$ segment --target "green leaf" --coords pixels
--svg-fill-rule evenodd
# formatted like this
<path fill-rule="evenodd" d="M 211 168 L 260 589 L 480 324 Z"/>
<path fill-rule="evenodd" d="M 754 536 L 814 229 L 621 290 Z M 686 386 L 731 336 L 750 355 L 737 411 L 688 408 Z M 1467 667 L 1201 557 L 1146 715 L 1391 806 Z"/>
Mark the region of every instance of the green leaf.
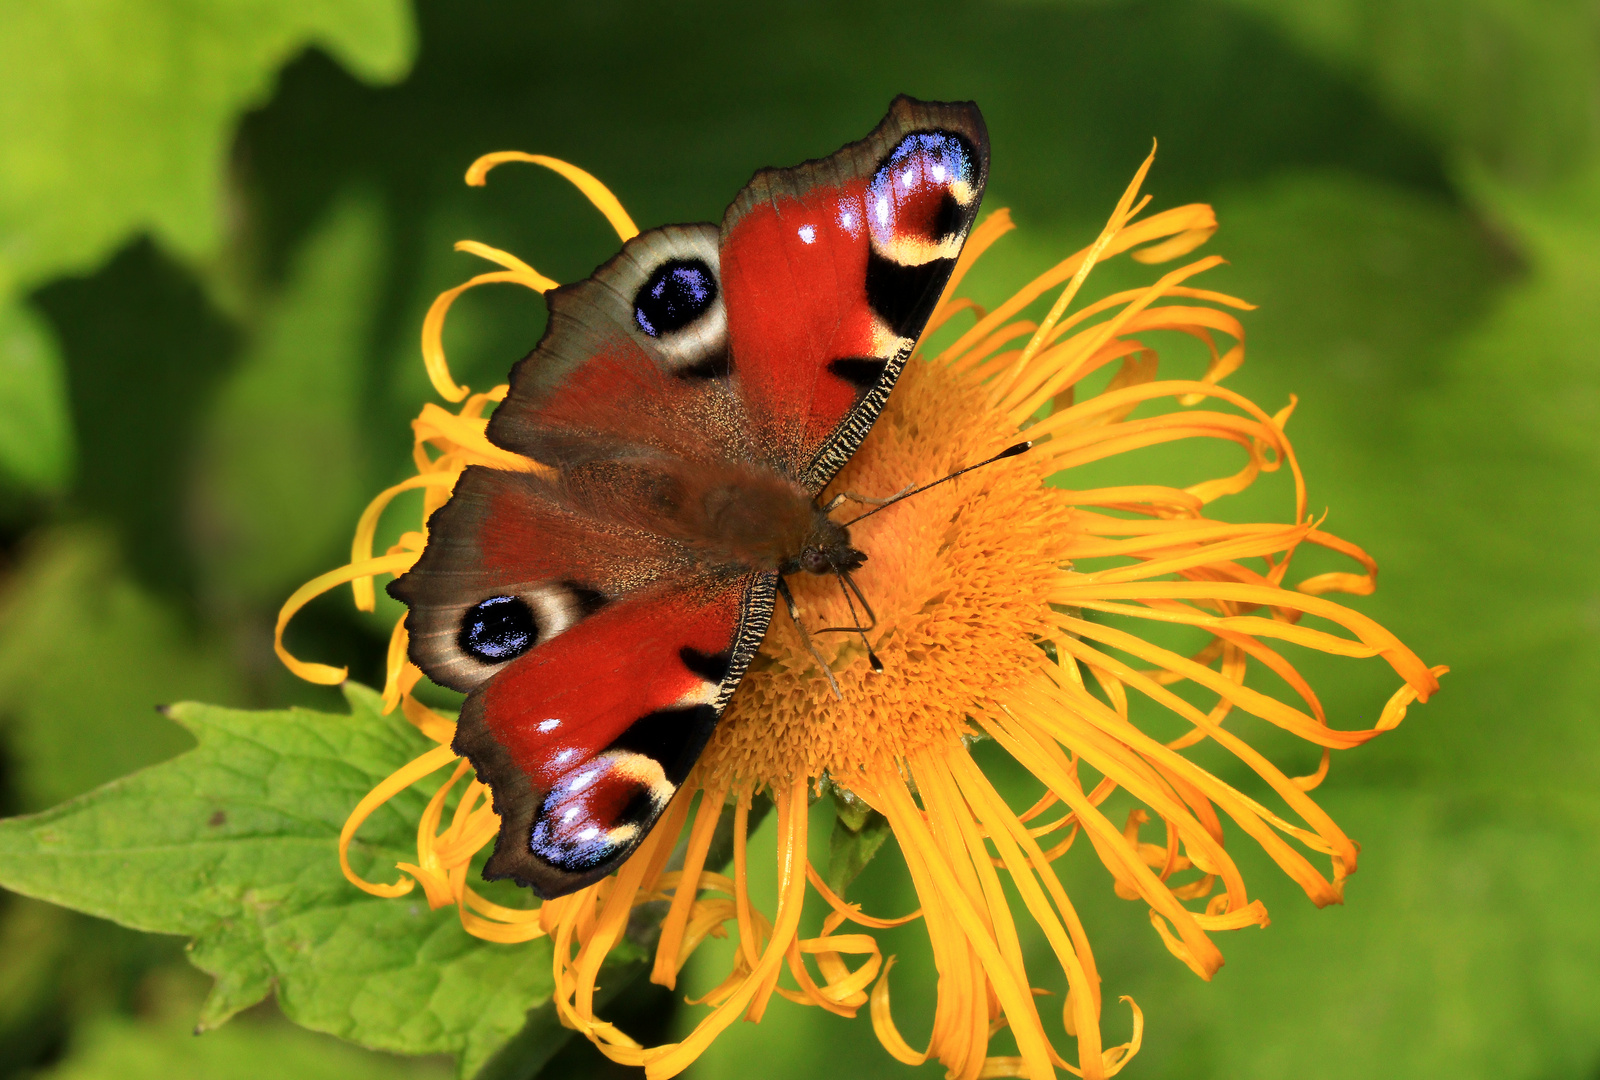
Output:
<path fill-rule="evenodd" d="M 548 1061 L 568 1043 L 575 1033 L 561 1025 L 554 1009 L 541 1009 L 531 1013 L 523 1029 L 508 1041 L 473 1074 L 475 1080 L 533 1080 Z M 615 978 L 616 983 L 625 985 L 624 978 Z"/>
<path fill-rule="evenodd" d="M 0 302 L 0 475 L 31 489 L 55 492 L 65 487 L 72 469 L 71 424 L 62 361 L 52 334 L 25 304 Z"/>
<path fill-rule="evenodd" d="M 251 346 L 221 393 L 204 437 L 197 496 L 198 516 L 207 534 L 204 552 L 221 587 L 258 604 L 272 603 L 338 558 L 366 496 L 360 426 L 367 352 L 384 264 L 382 209 L 371 196 L 352 192 L 336 204 L 295 255 L 285 287 L 260 320 Z"/>
<path fill-rule="evenodd" d="M 133 770 L 169 758 L 192 744 L 187 735 L 155 713 L 156 705 L 186 695 L 232 698 L 238 691 L 220 643 L 198 645 L 173 608 L 129 578 L 113 542 L 99 530 L 82 527 L 47 530 L 31 538 L 0 599 L 0 715 L 6 719 L 13 782 L 26 809 L 39 809 L 81 793 Z"/>
<path fill-rule="evenodd" d="M 266 98 L 278 67 L 309 45 L 322 45 L 364 79 L 391 82 L 406 73 L 414 47 L 409 5 L 400 0 L 196 0 L 96 0 L 70 5 L 0 0 L 0 201 L 0 297 L 68 271 L 89 269 L 136 232 L 149 230 L 176 251 L 195 257 L 215 249 L 222 223 L 224 163 L 236 115 Z"/>
<path fill-rule="evenodd" d="M 185 1024 L 138 1022 L 110 1014 L 94 1019 L 75 1032 L 68 1056 L 59 1066 L 37 1075 L 48 1080 L 363 1080 L 394 1080 L 398 1077 L 443 1078 L 443 1070 L 425 1065 L 388 1060 L 286 1024 L 244 1021 L 197 1038 Z"/>
<path fill-rule="evenodd" d="M 169 713 L 197 738 L 198 748 L 176 760 L 125 778 L 42 814 L 0 822 L 0 885 L 146 931 L 192 936 L 192 962 L 218 979 L 203 1021 L 212 1026 L 276 988 L 280 1005 L 290 1020 L 370 1047 L 411 1054 L 456 1053 L 463 1073 L 471 1073 L 523 1027 L 528 1011 L 547 1000 L 552 989 L 549 941 L 513 946 L 493 945 L 466 935 L 453 911 L 430 911 L 419 891 L 399 900 L 374 898 L 346 883 L 337 866 L 337 836 L 350 809 L 380 780 L 431 745 L 401 718 L 381 715 L 376 694 L 350 683 L 345 690 L 352 710 L 346 717 L 302 710 L 247 712 L 194 704 L 174 706 Z M 373 814 L 352 846 L 352 864 L 370 878 L 392 880 L 395 860 L 415 858 L 415 827 L 425 796 L 413 788 Z"/>
<path fill-rule="evenodd" d="M 1360 870 L 1348 885 L 1347 908 L 1318 912 L 1286 887 L 1267 897 L 1274 925 L 1225 942 L 1229 968 L 1207 994 L 1206 1012 L 1228 1020 L 1216 1034 L 1219 1077 L 1480 1076 L 1511 1080 L 1592 1075 L 1596 1045 L 1594 1004 L 1599 987 L 1600 923 L 1594 919 L 1592 898 L 1600 880 L 1593 833 L 1509 814 L 1501 807 L 1440 795 L 1383 791 L 1330 794 L 1322 802 L 1364 845 Z"/>
<path fill-rule="evenodd" d="M 0 473 L 31 489 L 58 491 L 70 476 L 72 457 L 61 360 L 51 339 L 19 305 L 24 292 L 60 274 L 90 270 L 139 232 L 151 232 L 173 251 L 195 260 L 216 251 L 223 228 L 227 153 L 237 115 L 267 98 L 279 66 L 310 45 L 322 46 L 368 82 L 391 82 L 405 75 L 415 48 L 410 6 L 405 0 L 96 0 L 68 5 L 0 0 L 0 243 Z"/>
<path fill-rule="evenodd" d="M 870 862 L 893 832 L 887 818 L 850 794 L 835 786 L 832 790 L 836 816 L 829 843 L 828 884 L 839 896 Z"/>
<path fill-rule="evenodd" d="M 1372 82 L 1394 107 L 1442 141 L 1511 180 L 1541 182 L 1578 167 L 1600 147 L 1600 15 L 1593 4 L 1575 0 L 1530 4 L 1509 0 L 1232 0 L 1235 4 L 1260 11 L 1280 24 L 1299 44 Z"/>
<path fill-rule="evenodd" d="M 1421 629 L 1450 645 L 1444 655 L 1458 667 L 1440 700 L 1443 723 L 1435 745 L 1412 745 L 1417 763 L 1467 790 L 1490 791 L 1510 805 L 1535 806 L 1564 816 L 1577 812 L 1589 828 L 1600 822 L 1600 731 L 1593 719 L 1600 673 L 1600 566 L 1592 555 L 1600 517 L 1591 493 L 1600 487 L 1600 367 L 1600 327 L 1590 313 L 1600 289 L 1599 163 L 1536 198 L 1481 186 L 1478 190 L 1529 253 L 1530 273 L 1499 297 L 1473 332 L 1452 343 L 1449 376 L 1405 418 L 1415 443 L 1405 480 L 1414 486 L 1414 505 L 1396 587 L 1406 589 Z"/>

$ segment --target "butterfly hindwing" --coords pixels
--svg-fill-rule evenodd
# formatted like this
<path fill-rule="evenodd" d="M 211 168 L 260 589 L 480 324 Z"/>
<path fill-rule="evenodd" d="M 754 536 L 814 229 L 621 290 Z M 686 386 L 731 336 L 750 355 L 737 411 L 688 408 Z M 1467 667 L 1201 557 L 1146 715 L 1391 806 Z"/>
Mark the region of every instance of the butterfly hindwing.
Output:
<path fill-rule="evenodd" d="M 975 105 L 931 104 L 900 97 L 875 132 L 829 157 L 789 169 L 760 171 L 731 205 L 723 220 L 720 263 L 733 370 L 762 455 L 816 492 L 851 457 L 880 411 L 938 299 L 977 213 L 987 174 L 987 131 Z"/>
<path fill-rule="evenodd" d="M 486 878 L 510 878 L 548 897 L 566 894 L 606 875 L 644 838 L 687 775 L 760 642 L 771 613 L 774 591 L 771 576 L 751 575 L 746 578 L 693 584 L 670 583 L 615 602 L 561 635 L 523 655 L 469 696 L 463 708 L 454 745 L 491 789 L 502 824 L 495 851 L 484 870 Z"/>
<path fill-rule="evenodd" d="M 459 479 L 452 499 L 429 520 L 430 542 L 414 568 L 390 585 L 390 593 L 409 605 L 410 656 L 434 681 L 467 693 L 454 745 L 491 789 L 503 827 L 486 874 L 514 878 L 547 896 L 560 895 L 605 875 L 643 838 L 692 765 L 765 633 L 775 589 L 770 575 L 709 575 L 695 568 L 678 543 L 603 515 L 576 511 L 559 483 L 544 475 L 470 466 Z"/>

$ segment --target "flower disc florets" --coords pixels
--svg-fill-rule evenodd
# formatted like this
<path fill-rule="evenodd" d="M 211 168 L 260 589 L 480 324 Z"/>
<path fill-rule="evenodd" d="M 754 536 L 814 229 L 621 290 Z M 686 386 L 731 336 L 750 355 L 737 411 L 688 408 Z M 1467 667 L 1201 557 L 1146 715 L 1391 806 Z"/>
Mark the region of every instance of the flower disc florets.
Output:
<path fill-rule="evenodd" d="M 971 473 L 874 514 L 852 528 L 852 543 L 870 556 L 854 577 L 878 619 L 866 636 L 886 669 L 872 672 L 861 636 L 843 633 L 812 635 L 818 650 L 830 659 L 840 693 L 836 696 L 798 632 L 781 608 L 702 760 L 706 776 L 778 786 L 796 777 L 830 775 L 847 786 L 851 775 L 930 747 L 949 748 L 974 731 L 966 718 L 979 701 L 993 700 L 1045 658 L 1038 645 L 1054 627 L 1046 597 L 1061 572 L 1072 511 L 1058 490 L 1045 486 L 1045 459 L 1024 454 Z M 987 403 L 985 389 L 926 361 L 912 360 L 867 440 L 827 490 L 883 498 L 980 460 L 1019 440 L 1016 427 Z M 847 601 L 837 578 L 795 574 L 789 581 L 807 628 L 851 626 L 866 613 Z M 867 512 L 872 506 L 847 501 L 833 516 L 844 521 Z"/>

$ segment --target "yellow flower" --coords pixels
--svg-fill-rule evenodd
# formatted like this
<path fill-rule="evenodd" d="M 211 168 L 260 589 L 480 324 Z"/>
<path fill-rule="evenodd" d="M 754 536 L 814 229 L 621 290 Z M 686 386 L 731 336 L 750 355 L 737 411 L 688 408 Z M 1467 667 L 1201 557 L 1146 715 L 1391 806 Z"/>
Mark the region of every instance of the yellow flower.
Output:
<path fill-rule="evenodd" d="M 1055 864 L 1081 836 L 1113 876 L 1118 895 L 1143 901 L 1166 948 L 1205 979 L 1224 961 L 1210 934 L 1268 922 L 1224 846 L 1224 817 L 1263 848 L 1319 906 L 1339 901 L 1358 848 L 1307 794 L 1326 777 L 1331 750 L 1353 747 L 1400 723 L 1409 704 L 1437 690 L 1438 674 L 1371 619 L 1320 597 L 1328 592 L 1370 593 L 1377 568 L 1363 551 L 1318 529 L 1284 425 L 1294 403 L 1272 416 L 1218 383 L 1243 361 L 1242 301 L 1186 283 L 1222 260 L 1202 257 L 1141 288 L 1070 309 L 1095 262 L 1126 252 L 1143 264 L 1174 260 L 1203 244 L 1217 228 L 1211 208 L 1192 204 L 1140 219 L 1146 160 L 1098 238 L 989 313 L 956 294 L 968 269 L 1013 224 L 1002 209 L 975 228 L 928 330 L 972 320 L 948 348 L 908 364 L 884 414 L 830 490 L 885 494 L 938 477 L 1026 437 L 1035 450 L 943 485 L 855 526 L 854 541 L 873 557 L 857 578 L 879 617 L 871 642 L 887 670 L 873 674 L 859 638 L 821 642 L 842 701 L 789 621 L 778 617 L 695 770 L 650 836 L 613 878 L 535 907 L 512 909 L 488 901 L 468 883 L 469 864 L 499 829 L 482 784 L 469 780 L 445 820 L 450 798 L 471 770 L 450 748 L 453 722 L 418 701 L 402 623 L 391 640 L 385 698 L 439 745 L 389 777 L 355 808 L 341 836 L 341 864 L 352 883 L 376 896 L 404 896 L 420 882 L 432 907 L 454 906 L 469 933 L 504 944 L 552 936 L 558 1015 L 615 1060 L 643 1066 L 652 1079 L 678 1074 L 738 1017 L 760 1020 L 773 995 L 853 1017 L 864 1006 L 885 1049 L 909 1065 L 937 1058 L 952 1076 L 1112 1076 L 1139 1050 L 1143 1018 L 1134 1004 L 1129 1041 L 1103 1047 L 1101 986 L 1091 948 Z M 451 379 L 440 341 L 445 314 L 461 291 L 486 282 L 513 282 L 541 292 L 556 284 L 514 256 L 472 241 L 456 245 L 502 266 L 438 297 L 423 326 L 423 354 L 434 386 L 458 411 L 427 403 L 414 423 L 416 475 L 378 496 L 358 523 L 350 564 L 310 582 L 287 601 L 278 621 L 278 654 L 303 678 L 333 684 L 345 671 L 293 659 L 282 646 L 283 626 L 313 596 L 350 582 L 358 608 L 373 609 L 375 575 L 404 573 L 425 547 L 426 522 L 467 464 L 538 468 L 486 442 L 484 413 L 507 389 L 474 394 Z M 732 935 L 738 944 L 728 977 L 701 1001 L 710 1010 L 681 1043 L 645 1048 L 595 1014 L 596 975 L 640 903 L 666 903 L 650 977 L 669 988 L 706 937 Z M 833 891 L 806 858 L 810 796 L 827 786 L 887 818 L 920 898 L 920 911 L 896 919 L 869 915 Z M 1371 730 L 1338 730 L 1280 648 L 1286 644 L 1347 657 L 1382 657 L 1404 680 Z M 1239 472 L 1183 487 L 1144 485 L 1073 489 L 1077 467 L 1143 447 L 1184 439 L 1224 439 L 1244 451 Z M 361 821 L 393 795 L 453 764 L 418 824 L 418 855 L 392 884 L 363 881 L 344 856 Z M 871 931 L 922 919 L 939 973 L 931 1042 L 917 1051 L 900 1034 L 891 1011 L 889 968 Z M 1234 525 L 1208 516 L 1209 504 L 1286 465 L 1293 478 L 1294 506 L 1287 522 Z M 747 886 L 751 801 L 764 792 L 776 803 L 778 902 L 769 914 L 752 903 Z M 1225 724 L 1236 709 L 1323 748 L 1314 774 L 1290 777 Z M 1039 781 L 1040 798 L 1018 813 L 968 754 L 974 738 L 992 739 Z M 1068 984 L 1059 1021 L 1047 1019 L 1024 960 L 1020 915 L 1040 930 Z M 626 240 L 638 231 L 611 193 L 590 175 L 554 158 L 498 153 L 473 164 L 470 184 L 507 159 L 544 164 L 576 183 Z M 1209 740 L 1256 773 L 1276 810 L 1222 781 L 1183 752 Z M 383 556 L 370 551 L 380 513 L 399 492 L 424 489 L 422 520 Z M 1209 350 L 1210 364 L 1194 377 L 1163 377 L 1158 347 L 1138 334 L 1185 333 Z M 821 578 L 798 574 L 791 584 L 810 625 L 847 625 L 845 600 Z M 1286 587 L 1292 554 L 1305 543 L 1353 557 L 1361 572 L 1320 574 Z M 732 876 L 705 865 L 714 832 L 730 805 L 734 839 Z M 1099 807 L 1119 787 L 1142 805 L 1119 827 Z M 808 889 L 828 911 L 817 937 L 799 936 Z M 1136 631 L 1154 622 L 1162 641 L 1193 636 L 1185 652 L 1152 643 Z M 1288 689 L 1286 701 L 1252 687 L 1251 667 Z M 1020 315 L 1059 287 L 1048 314 L 1036 324 Z M 1015 1053 L 990 1055 L 991 1038 L 1008 1026 Z M 684 832 L 680 870 L 666 867 Z"/>

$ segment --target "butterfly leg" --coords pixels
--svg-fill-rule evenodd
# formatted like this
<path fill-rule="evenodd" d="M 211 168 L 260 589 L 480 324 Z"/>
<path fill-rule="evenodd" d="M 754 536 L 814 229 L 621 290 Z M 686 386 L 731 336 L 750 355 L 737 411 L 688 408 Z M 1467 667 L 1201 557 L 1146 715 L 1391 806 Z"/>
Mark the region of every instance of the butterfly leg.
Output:
<path fill-rule="evenodd" d="M 828 504 L 825 508 L 827 512 L 831 512 L 848 500 L 866 505 L 879 506 L 887 505 L 903 497 L 914 489 L 915 485 L 910 485 L 891 496 L 882 498 L 866 496 L 847 491 L 837 494 Z"/>
<path fill-rule="evenodd" d="M 784 578 L 779 576 L 777 580 L 777 588 L 786 605 L 787 611 L 802 640 L 827 679 L 836 698 L 842 700 L 842 694 L 827 661 L 816 647 L 801 620 L 798 607 Z"/>
<path fill-rule="evenodd" d="M 876 616 L 865 596 L 849 574 L 841 570 L 835 571 L 855 625 L 847 627 L 831 627 L 820 629 L 817 633 L 838 632 L 856 633 L 860 635 L 872 668 L 876 673 L 884 673 L 885 667 L 866 637 L 866 632 L 876 627 Z M 855 601 L 852 597 L 852 591 L 855 598 L 859 600 L 868 618 L 867 625 L 863 626 L 856 612 Z"/>

